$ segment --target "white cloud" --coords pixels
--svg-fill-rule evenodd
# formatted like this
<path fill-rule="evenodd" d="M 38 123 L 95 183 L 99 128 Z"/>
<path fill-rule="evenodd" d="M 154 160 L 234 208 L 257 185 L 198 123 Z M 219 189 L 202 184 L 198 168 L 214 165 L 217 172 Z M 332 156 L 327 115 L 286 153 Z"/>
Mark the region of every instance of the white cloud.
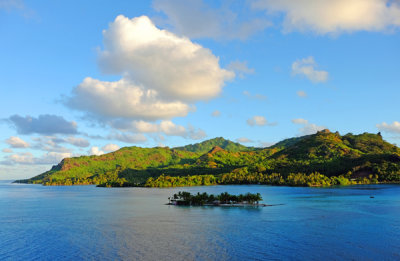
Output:
<path fill-rule="evenodd" d="M 189 105 L 180 101 L 161 101 L 158 92 L 154 90 L 147 90 L 125 79 L 114 82 L 106 82 L 87 77 L 84 81 L 73 90 L 73 96 L 67 101 L 67 105 L 72 108 L 88 112 L 99 117 L 119 118 L 136 118 L 140 119 L 153 120 L 169 118 L 181 116 L 186 116 L 191 109 Z"/>
<path fill-rule="evenodd" d="M 252 4 L 253 8 L 266 10 L 269 14 L 280 13 L 284 14 L 283 28 L 285 32 L 298 31 L 311 31 L 320 34 L 337 34 L 345 32 L 349 33 L 356 31 L 383 31 L 392 29 L 400 26 L 400 4 L 398 1 L 386 0 L 320 0 L 316 1 L 312 0 L 255 0 Z"/>
<path fill-rule="evenodd" d="M 114 144 L 108 144 L 104 146 L 103 145 L 102 150 L 108 152 L 112 152 L 120 149 L 120 147 L 118 145 Z"/>
<path fill-rule="evenodd" d="M 263 116 L 253 116 L 253 117 L 247 120 L 247 124 L 251 126 L 263 126 L 267 125 L 267 121 L 265 117 Z"/>
<path fill-rule="evenodd" d="M 111 123 L 113 127 L 122 131 L 130 131 L 136 133 L 153 133 L 164 134 L 168 136 L 179 136 L 185 138 L 196 139 L 200 139 L 205 137 L 206 135 L 204 131 L 200 129 L 196 129 L 189 124 L 187 128 L 181 125 L 177 125 L 171 121 L 165 120 L 158 123 L 154 123 L 143 121 L 123 121 L 115 121 Z"/>
<path fill-rule="evenodd" d="M 242 62 L 240 61 L 234 61 L 229 64 L 228 63 L 227 69 L 236 73 L 239 77 L 243 79 L 247 74 L 252 74 L 254 73 L 254 69 L 247 66 L 247 61 Z"/>
<path fill-rule="evenodd" d="M 319 126 L 315 124 L 311 123 L 310 123 L 299 129 L 300 133 L 305 134 L 303 135 L 313 134 L 324 129 L 327 129 L 323 126 Z"/>
<path fill-rule="evenodd" d="M 26 153 L 15 154 L 7 156 L 5 161 L 1 162 L 4 164 L 9 165 L 19 164 L 30 165 L 39 165 L 44 164 L 42 165 L 51 164 L 55 164 L 59 163 L 62 159 L 73 156 L 72 155 L 71 153 L 70 153 L 48 152 L 39 157 L 35 157 L 32 153 L 28 152 L 24 152 Z"/>
<path fill-rule="evenodd" d="M 90 145 L 89 141 L 83 138 L 75 137 L 69 137 L 65 139 L 65 142 L 78 147 L 88 147 Z"/>
<path fill-rule="evenodd" d="M 187 135 L 190 139 L 195 140 L 199 140 L 203 139 L 208 136 L 207 135 L 205 131 L 201 129 L 195 129 L 193 126 L 189 125 L 188 128 Z"/>
<path fill-rule="evenodd" d="M 171 25 L 179 34 L 185 35 L 191 38 L 213 38 L 219 40 L 230 39 L 239 39 L 243 40 L 257 32 L 263 30 L 272 24 L 264 18 L 256 18 L 253 13 L 246 14 L 246 18 L 251 18 L 244 21 L 238 18 L 238 14 L 232 11 L 229 5 L 226 1 L 223 6 L 219 8 L 213 8 L 204 3 L 203 0 L 193 0 L 189 1 L 185 0 L 154 0 L 153 3 L 154 10 L 167 14 L 167 19 L 161 22 Z"/>
<path fill-rule="evenodd" d="M 52 115 L 45 114 L 47 115 L 39 115 L 37 118 L 29 116 L 23 117 L 18 115 L 14 115 L 8 118 L 7 122 L 14 126 L 19 134 L 33 134 L 33 133 L 49 135 L 56 134 L 77 134 L 77 123 L 73 121 L 69 121 L 65 120 L 62 116 Z"/>
<path fill-rule="evenodd" d="M 400 133 L 400 122 L 396 121 L 392 122 L 394 123 L 389 124 L 385 122 L 380 123 L 382 124 L 377 124 L 376 127 L 381 131 L 383 131 L 391 133 Z"/>
<path fill-rule="evenodd" d="M 298 119 L 294 119 L 290 120 L 293 122 L 291 123 L 298 124 L 308 124 L 309 122 L 308 120 L 300 118 L 296 118 Z"/>
<path fill-rule="evenodd" d="M 114 139 L 127 143 L 131 143 L 135 144 L 139 143 L 143 143 L 147 141 L 147 137 L 142 134 L 138 134 L 122 133 L 117 132 L 108 136 L 109 139 Z"/>
<path fill-rule="evenodd" d="M 88 155 L 97 155 L 97 156 L 101 155 L 105 153 L 104 151 L 100 150 L 100 148 L 96 146 L 93 146 L 93 148 L 92 146 L 88 152 Z"/>
<path fill-rule="evenodd" d="M 315 124 L 311 123 L 307 120 L 305 119 L 300 118 L 291 120 L 294 124 L 302 125 L 304 126 L 300 128 L 299 131 L 301 135 L 307 135 L 312 134 L 327 128 L 324 126 L 319 126 Z"/>
<path fill-rule="evenodd" d="M 292 75 L 302 75 L 309 79 L 311 81 L 315 83 L 327 82 L 329 75 L 328 71 L 318 70 L 315 69 L 319 67 L 312 56 L 309 56 L 311 57 L 300 59 L 302 60 L 296 60 L 292 65 Z"/>
<path fill-rule="evenodd" d="M 57 144 L 64 142 L 64 139 L 59 138 L 54 136 L 42 136 L 38 137 L 33 137 L 32 140 L 35 141 L 36 144 L 32 146 L 36 149 L 41 149 L 48 148 L 44 150 L 50 150 L 58 147 L 59 145 Z"/>
<path fill-rule="evenodd" d="M 221 112 L 218 110 L 214 110 L 216 111 L 213 111 L 211 115 L 214 117 L 220 117 L 221 116 Z"/>
<path fill-rule="evenodd" d="M 147 120 L 169 119 L 175 117 L 186 116 L 189 111 L 194 109 L 193 103 L 203 100 L 207 100 L 217 97 L 221 92 L 225 82 L 235 77 L 234 72 L 223 69 L 219 66 L 219 59 L 210 51 L 184 37 L 179 37 L 165 30 L 158 29 L 147 16 L 143 16 L 131 19 L 120 15 L 110 24 L 108 29 L 103 31 L 104 41 L 104 48 L 99 55 L 99 65 L 105 73 L 124 75 L 121 80 L 114 82 L 106 82 L 88 77 L 74 89 L 71 97 L 65 102 L 69 107 L 83 111 L 101 118 L 123 118 Z"/>
<path fill-rule="evenodd" d="M 2 152 L 7 153 L 12 153 L 13 151 L 13 150 L 9 148 L 6 148 L 2 149 Z"/>
<path fill-rule="evenodd" d="M 250 143 L 254 141 L 252 140 L 251 140 L 245 137 L 239 137 L 241 138 L 237 138 L 236 141 L 240 143 Z"/>
<path fill-rule="evenodd" d="M 160 131 L 160 126 L 157 124 L 144 121 L 133 121 L 135 122 L 130 122 L 131 128 L 133 128 L 133 130 L 142 133 L 155 133 Z"/>
<path fill-rule="evenodd" d="M 214 56 L 210 50 L 192 42 L 187 38 L 177 36 L 165 30 L 158 29 L 147 16 L 143 16 L 131 19 L 120 15 L 110 24 L 109 29 L 103 32 L 105 49 L 100 55 L 100 64 L 106 72 L 129 75 L 127 76 L 140 84 L 157 91 L 164 97 L 175 98 L 192 101 L 212 99 L 219 94 L 225 81 L 234 78 L 234 73 L 220 68 L 218 58 Z"/>
<path fill-rule="evenodd" d="M 73 137 L 62 138 L 55 136 L 42 136 L 38 137 L 35 137 L 31 139 L 36 142 L 32 146 L 32 148 L 45 151 L 52 152 L 66 153 L 70 153 L 71 151 L 70 149 L 62 146 L 59 144 L 66 144 L 64 143 L 70 144 L 74 146 L 82 148 L 87 147 L 91 144 L 87 140 L 83 138 Z"/>
<path fill-rule="evenodd" d="M 304 98 L 307 97 L 307 93 L 304 91 L 300 91 L 302 90 L 296 92 L 297 96 L 302 97 L 300 98 Z"/>
<path fill-rule="evenodd" d="M 37 164 L 55 164 L 59 163 L 62 159 L 72 157 L 72 153 L 67 153 L 53 152 L 49 152 L 41 156 L 40 158 L 35 158 L 34 163 Z"/>
<path fill-rule="evenodd" d="M 28 148 L 30 146 L 29 143 L 26 142 L 20 138 L 19 137 L 11 136 L 11 137 L 5 140 L 5 142 L 11 146 L 13 148 Z"/>
<path fill-rule="evenodd" d="M 254 94 L 254 95 L 252 94 L 248 91 L 243 91 L 243 95 L 244 95 L 251 99 L 258 100 L 266 100 L 267 98 L 267 96 L 260 94 Z"/>
<path fill-rule="evenodd" d="M 162 121 L 159 126 L 160 130 L 167 135 L 172 136 L 184 136 L 186 133 L 186 128 L 183 126 L 177 125 L 170 121 Z"/>
<path fill-rule="evenodd" d="M 32 154 L 33 153 L 27 152 L 24 153 L 16 154 L 11 155 L 6 157 L 6 161 L 7 161 L 11 164 L 33 164 L 34 160 L 33 160 L 34 158 Z"/>

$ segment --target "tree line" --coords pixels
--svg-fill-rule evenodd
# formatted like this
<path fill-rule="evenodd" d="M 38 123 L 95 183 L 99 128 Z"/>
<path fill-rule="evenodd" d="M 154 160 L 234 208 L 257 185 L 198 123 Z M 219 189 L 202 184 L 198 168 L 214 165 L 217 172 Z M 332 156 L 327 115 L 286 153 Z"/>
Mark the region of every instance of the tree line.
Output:
<path fill-rule="evenodd" d="M 254 194 L 250 193 L 236 195 L 232 195 L 226 192 L 222 193 L 218 195 L 208 194 L 206 192 L 202 193 L 192 194 L 189 192 L 181 191 L 173 195 L 172 199 L 176 204 L 178 200 L 179 201 L 178 205 L 199 205 L 212 204 L 216 205 L 221 204 L 252 204 L 257 203 L 263 199 L 259 193 Z M 171 198 L 168 199 L 171 201 Z"/>

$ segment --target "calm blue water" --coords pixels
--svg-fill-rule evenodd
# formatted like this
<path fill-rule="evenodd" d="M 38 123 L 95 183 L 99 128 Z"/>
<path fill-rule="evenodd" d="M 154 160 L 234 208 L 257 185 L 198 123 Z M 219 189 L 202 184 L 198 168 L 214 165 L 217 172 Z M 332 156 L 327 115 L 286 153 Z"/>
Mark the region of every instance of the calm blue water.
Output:
<path fill-rule="evenodd" d="M 93 186 L 47 187 L 36 185 L 23 185 L 0 181 L 0 260 L 224 260 L 391 260 L 400 260 L 400 185 L 371 185 L 335 188 L 304 188 L 257 186 L 219 186 L 183 188 L 187 191 L 215 193 L 227 192 L 232 193 L 260 192 L 266 204 L 285 204 L 280 206 L 257 208 L 177 207 L 164 205 L 171 194 L 183 189 L 113 188 L 97 188 Z"/>

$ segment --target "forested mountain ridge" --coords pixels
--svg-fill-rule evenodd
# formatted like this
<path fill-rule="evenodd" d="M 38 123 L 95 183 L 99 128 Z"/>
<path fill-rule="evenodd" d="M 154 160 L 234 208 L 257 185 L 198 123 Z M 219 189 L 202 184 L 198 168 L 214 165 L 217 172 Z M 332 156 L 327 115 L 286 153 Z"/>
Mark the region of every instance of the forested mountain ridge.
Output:
<path fill-rule="evenodd" d="M 84 156 L 65 159 L 48 171 L 31 179 L 16 181 L 24 183 L 35 183 L 47 185 L 62 185 L 95 184 L 103 186 L 154 186 L 159 187 L 220 184 L 266 184 L 304 186 L 320 186 L 386 182 L 400 182 L 400 149 L 382 139 L 380 133 L 376 134 L 365 133 L 357 135 L 349 134 L 341 136 L 338 132 L 333 133 L 328 130 L 324 130 L 312 135 L 288 139 L 267 148 L 252 148 L 220 138 L 211 139 L 200 143 L 177 148 L 160 147 L 150 148 L 126 147 L 114 152 L 98 156 Z"/>
<path fill-rule="evenodd" d="M 255 148 L 251 147 L 247 147 L 239 143 L 233 142 L 229 140 L 227 140 L 221 137 L 219 137 L 212 139 L 208 140 L 198 143 L 175 148 L 173 149 L 188 151 L 200 153 L 205 153 L 209 151 L 215 147 L 219 147 L 230 152 L 247 151 L 255 150 Z"/>

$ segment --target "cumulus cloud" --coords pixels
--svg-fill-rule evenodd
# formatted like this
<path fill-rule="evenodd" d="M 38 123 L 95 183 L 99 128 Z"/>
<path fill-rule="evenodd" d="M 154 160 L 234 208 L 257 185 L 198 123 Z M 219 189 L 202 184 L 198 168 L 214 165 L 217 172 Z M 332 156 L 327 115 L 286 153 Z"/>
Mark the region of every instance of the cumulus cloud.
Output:
<path fill-rule="evenodd" d="M 143 143 L 147 141 L 147 137 L 142 134 L 139 134 L 123 133 L 116 132 L 116 133 L 111 134 L 107 137 L 110 139 L 114 139 L 127 143 L 131 143 L 135 144 L 139 143 Z"/>
<path fill-rule="evenodd" d="M 245 137 L 239 137 L 241 138 L 237 138 L 236 141 L 240 143 L 251 143 L 254 141 L 252 140 L 251 140 Z"/>
<path fill-rule="evenodd" d="M 52 152 L 68 153 L 72 151 L 68 148 L 62 146 L 59 144 L 69 144 L 77 147 L 84 148 L 89 146 L 90 145 L 89 141 L 83 138 L 76 137 L 72 137 L 62 138 L 55 136 L 42 136 L 38 137 L 35 137 L 31 139 L 35 142 L 32 146 L 32 148 L 39 150 L 47 151 Z"/>
<path fill-rule="evenodd" d="M 396 121 L 392 122 L 394 123 L 389 124 L 385 122 L 378 124 L 376 126 L 380 131 L 384 131 L 390 133 L 395 133 L 400 134 L 400 122 Z"/>
<path fill-rule="evenodd" d="M 87 140 L 83 138 L 77 137 L 69 137 L 63 140 L 63 141 L 69 144 L 73 145 L 77 147 L 88 147 L 90 144 L 91 143 Z"/>
<path fill-rule="evenodd" d="M 299 131 L 301 135 L 306 135 L 313 134 L 321 130 L 326 129 L 326 127 L 324 126 L 319 126 L 313 123 L 311 123 L 307 120 L 305 119 L 300 118 L 291 120 L 294 124 L 302 125 L 302 126 L 299 130 Z"/>
<path fill-rule="evenodd" d="M 29 152 L 24 152 L 26 153 L 14 154 L 4 157 L 7 159 L 3 162 L 1 163 L 9 165 L 16 164 L 33 164 L 34 160 L 33 154 Z"/>
<path fill-rule="evenodd" d="M 206 135 L 204 131 L 200 129 L 197 129 L 190 125 L 189 124 L 187 128 L 181 125 L 177 125 L 171 121 L 165 120 L 158 123 L 155 123 L 143 121 L 114 121 L 112 124 L 113 127 L 122 131 L 131 131 L 137 133 L 162 133 L 168 136 L 179 136 L 185 138 L 196 139 L 200 139 L 205 137 Z"/>
<path fill-rule="evenodd" d="M 243 95 L 244 95 L 251 99 L 258 100 L 266 100 L 267 98 L 267 96 L 260 94 L 252 94 L 248 91 L 243 91 Z"/>
<path fill-rule="evenodd" d="M 5 121 L 9 122 L 13 126 L 14 126 L 19 134 L 42 134 L 46 135 L 59 134 L 77 134 L 77 123 L 73 121 L 67 121 L 61 116 L 45 114 L 46 115 L 40 115 L 36 118 L 29 116 L 23 117 L 18 115 L 14 115 L 10 117 Z"/>
<path fill-rule="evenodd" d="M 293 122 L 291 123 L 298 124 L 304 125 L 309 123 L 309 121 L 305 119 L 299 118 L 295 119 L 292 119 L 291 121 Z"/>
<path fill-rule="evenodd" d="M 121 80 L 113 82 L 106 82 L 88 77 L 72 91 L 72 96 L 65 101 L 67 106 L 99 117 L 139 119 L 151 121 L 176 117 L 186 116 L 188 112 L 194 109 L 194 102 L 214 98 L 220 94 L 226 81 L 234 78 L 234 72 L 219 67 L 219 60 L 210 50 L 190 41 L 188 38 L 176 36 L 168 31 L 158 29 L 148 17 L 144 16 L 130 19 L 121 15 L 110 24 L 108 29 L 103 31 L 104 41 L 104 49 L 99 54 L 99 65 L 104 73 L 123 75 Z"/>
<path fill-rule="evenodd" d="M 69 153 L 70 151 L 69 149 L 64 147 L 58 144 L 65 142 L 64 141 L 64 139 L 52 136 L 43 136 L 39 137 L 34 137 L 31 139 L 35 142 L 32 146 L 33 149 L 51 152 Z"/>
<path fill-rule="evenodd" d="M 130 122 L 128 126 L 125 126 L 136 132 L 143 133 L 156 133 L 161 132 L 167 135 L 172 136 L 184 136 L 186 132 L 186 128 L 183 126 L 174 124 L 172 121 L 162 121 L 159 123 L 154 123 L 143 121 L 132 121 L 134 122 Z"/>
<path fill-rule="evenodd" d="M 73 156 L 72 155 L 71 153 L 70 153 L 48 152 L 39 157 L 35 157 L 32 153 L 28 152 L 24 152 L 26 153 L 14 154 L 5 157 L 5 160 L 0 163 L 7 165 L 21 164 L 26 165 L 39 165 L 44 164 L 42 165 L 58 164 L 62 159 Z"/>
<path fill-rule="evenodd" d="M 221 116 L 221 112 L 218 110 L 214 110 L 216 111 L 213 111 L 211 115 L 214 117 L 220 117 Z"/>
<path fill-rule="evenodd" d="M 79 110 L 84 111 L 99 117 L 113 118 L 117 117 L 122 118 L 136 118 L 149 120 L 153 120 L 169 118 L 187 115 L 191 108 L 188 104 L 180 101 L 161 101 L 158 91 L 152 90 L 147 90 L 125 79 L 114 82 L 101 81 L 88 77 L 84 81 L 73 90 L 72 97 L 65 103 L 70 107 Z"/>
<path fill-rule="evenodd" d="M 108 144 L 104 146 L 103 145 L 102 150 L 108 152 L 112 152 L 120 149 L 120 147 L 118 145 L 114 144 Z"/>
<path fill-rule="evenodd" d="M 13 148 L 27 148 L 31 145 L 25 141 L 18 137 L 13 136 L 9 138 L 4 141 Z"/>
<path fill-rule="evenodd" d="M 302 90 L 296 92 L 297 96 L 303 98 L 307 97 L 307 93 L 304 91 L 300 91 Z"/>
<path fill-rule="evenodd" d="M 310 57 L 301 59 L 302 60 L 296 60 L 292 65 L 292 75 L 300 75 L 304 76 L 314 83 L 318 83 L 325 82 L 328 80 L 329 74 L 327 71 L 319 70 L 317 70 L 318 66 L 313 57 L 311 55 Z"/>
<path fill-rule="evenodd" d="M 254 73 L 254 69 L 247 66 L 247 61 L 242 62 L 240 61 L 234 61 L 229 64 L 228 63 L 227 69 L 228 69 L 236 73 L 239 77 L 243 79 L 247 74 L 252 74 Z"/>
<path fill-rule="evenodd" d="M 253 116 L 253 117 L 247 120 L 247 124 L 251 126 L 265 126 L 267 123 L 267 121 L 265 117 L 263 116 Z"/>
<path fill-rule="evenodd" d="M 97 155 L 97 156 L 101 155 L 105 153 L 104 151 L 100 150 L 100 148 L 96 146 L 93 146 L 93 148 L 92 146 L 88 152 L 88 155 Z"/>
<path fill-rule="evenodd" d="M 386 0 L 321 0 L 317 1 L 309 0 L 282 0 L 278 1 L 272 0 L 254 0 L 252 4 L 253 8 L 266 10 L 269 14 L 278 13 L 283 13 L 283 29 L 285 32 L 298 31 L 302 32 L 307 31 L 311 31 L 320 34 L 337 34 L 345 32 L 366 31 L 383 31 L 400 27 L 400 4 L 398 1 Z"/>
<path fill-rule="evenodd" d="M 1 150 L 3 151 L 1 152 L 8 153 L 13 153 L 13 150 L 9 148 L 5 148 Z"/>
<path fill-rule="evenodd" d="M 183 126 L 177 125 L 170 121 L 162 121 L 159 126 L 160 130 L 167 135 L 172 136 L 184 136 L 186 133 L 186 128 Z"/>
<path fill-rule="evenodd" d="M 219 94 L 225 81 L 234 77 L 234 73 L 220 68 L 219 59 L 212 54 L 210 50 L 192 42 L 187 38 L 177 36 L 165 30 L 158 29 L 148 17 L 144 16 L 131 19 L 120 15 L 110 24 L 109 29 L 103 32 L 105 50 L 100 53 L 100 65 L 107 73 L 126 74 L 131 78 L 143 85 L 159 92 L 163 97 L 176 98 L 187 100 L 206 100 Z"/>
<path fill-rule="evenodd" d="M 72 153 L 66 153 L 68 152 L 63 153 L 57 152 L 49 152 L 38 158 L 34 158 L 34 163 L 37 164 L 55 164 L 59 163 L 62 159 L 72 157 Z"/>
<path fill-rule="evenodd" d="M 203 139 L 208 136 L 207 135 L 205 131 L 201 129 L 197 129 L 195 128 L 191 125 L 189 125 L 188 128 L 187 135 L 190 139 L 195 140 L 199 140 Z"/>
<path fill-rule="evenodd" d="M 247 119 L 247 121 L 246 121 L 249 126 L 266 126 L 264 125 L 272 126 L 276 126 L 277 124 L 276 122 L 270 123 L 267 120 L 264 116 L 254 116 L 251 118 Z"/>
<path fill-rule="evenodd" d="M 213 8 L 209 6 L 201 0 L 193 0 L 189 1 L 185 0 L 154 0 L 153 3 L 154 10 L 167 14 L 167 19 L 161 22 L 171 25 L 178 34 L 187 36 L 191 38 L 213 38 L 219 40 L 224 40 L 239 39 L 243 40 L 271 25 L 271 23 L 264 18 L 256 18 L 254 14 L 248 15 L 245 16 L 252 19 L 243 20 L 239 19 L 238 14 L 232 11 L 229 5 L 225 3 L 221 8 Z"/>

